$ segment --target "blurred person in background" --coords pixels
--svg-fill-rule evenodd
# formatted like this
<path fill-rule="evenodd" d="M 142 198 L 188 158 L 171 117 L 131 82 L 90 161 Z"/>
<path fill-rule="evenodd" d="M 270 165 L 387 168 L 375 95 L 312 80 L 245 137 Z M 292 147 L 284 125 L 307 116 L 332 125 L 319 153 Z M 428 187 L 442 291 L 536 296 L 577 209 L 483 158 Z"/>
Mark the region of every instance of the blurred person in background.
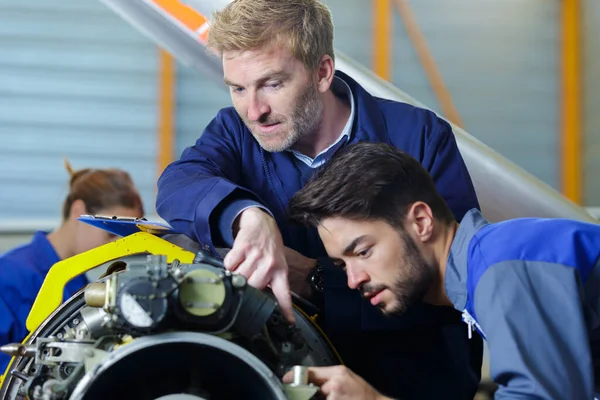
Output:
<path fill-rule="evenodd" d="M 102 214 L 141 218 L 144 214 L 142 200 L 129 174 L 119 169 L 84 169 L 74 172 L 69 163 L 65 161 L 66 168 L 70 175 L 70 190 L 63 204 L 62 217 L 63 221 L 60 227 L 52 232 L 37 231 L 31 241 L 0 255 L 0 345 L 22 341 L 28 333 L 25 324 L 27 317 L 44 280 L 51 267 L 57 262 L 87 251 L 115 240 L 116 236 L 108 232 L 79 221 L 78 217 L 84 214 Z M 65 287 L 63 299 L 68 299 L 88 283 L 86 276 L 82 275 L 71 280 Z M 7 367 L 10 357 L 0 353 L 0 374 Z"/>

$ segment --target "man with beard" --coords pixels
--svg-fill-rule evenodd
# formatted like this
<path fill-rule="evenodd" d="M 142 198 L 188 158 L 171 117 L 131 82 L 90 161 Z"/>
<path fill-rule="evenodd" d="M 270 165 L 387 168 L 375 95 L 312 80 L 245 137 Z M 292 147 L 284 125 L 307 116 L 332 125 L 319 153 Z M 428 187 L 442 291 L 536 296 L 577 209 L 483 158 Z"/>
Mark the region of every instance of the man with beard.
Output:
<path fill-rule="evenodd" d="M 592 399 L 594 395 L 594 370 L 600 359 L 600 225 L 562 219 L 523 218 L 493 224 L 486 221 L 476 209 L 470 210 L 459 224 L 438 192 L 432 179 L 418 161 L 401 151 L 383 143 L 361 143 L 348 146 L 342 153 L 337 155 L 303 188 L 290 201 L 291 214 L 294 219 L 317 228 L 329 255 L 337 266 L 346 270 L 348 287 L 359 291 L 364 298 L 388 315 L 404 314 L 413 305 L 421 301 L 440 306 L 452 307 L 461 312 L 466 323 L 464 336 L 483 336 L 489 344 L 492 377 L 499 385 L 495 399 Z M 382 399 L 386 398 L 345 367 L 309 368 L 309 379 L 320 387 L 328 399 Z"/>
<path fill-rule="evenodd" d="M 291 197 L 302 188 L 317 167 L 327 162 L 332 155 L 349 144 L 363 141 L 388 143 L 414 155 L 433 176 L 439 191 L 448 202 L 455 218 L 460 221 L 467 210 L 479 207 L 473 186 L 458 149 L 450 126 L 432 112 L 401 103 L 375 98 L 348 76 L 334 69 L 333 26 L 330 12 L 320 0 L 235 0 L 212 18 L 208 44 L 221 58 L 226 82 L 230 89 L 233 106 L 220 111 L 205 129 L 195 145 L 186 149 L 180 159 L 167 167 L 158 182 L 157 211 L 173 227 L 216 253 L 216 247 L 232 248 L 223 261 L 227 268 L 248 277 L 249 284 L 262 289 L 269 285 L 289 320 L 293 321 L 291 292 L 309 299 L 320 308 L 319 321 L 347 365 L 356 369 L 372 384 L 395 395 L 413 399 L 473 399 L 481 372 L 482 341 L 465 339 L 459 313 L 449 308 L 421 305 L 402 318 L 387 319 L 346 286 L 344 273 L 331 265 L 316 230 L 291 225 L 287 217 L 287 205 Z"/>

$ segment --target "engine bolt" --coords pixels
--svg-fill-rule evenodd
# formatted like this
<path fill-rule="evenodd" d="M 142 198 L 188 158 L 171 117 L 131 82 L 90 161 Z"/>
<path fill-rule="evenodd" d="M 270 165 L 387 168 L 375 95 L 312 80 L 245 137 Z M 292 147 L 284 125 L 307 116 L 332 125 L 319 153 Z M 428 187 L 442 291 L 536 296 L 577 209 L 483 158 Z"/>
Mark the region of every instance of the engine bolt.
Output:
<path fill-rule="evenodd" d="M 242 275 L 236 274 L 234 274 L 231 279 L 232 285 L 237 288 L 241 288 L 245 287 L 247 282 L 246 278 Z"/>

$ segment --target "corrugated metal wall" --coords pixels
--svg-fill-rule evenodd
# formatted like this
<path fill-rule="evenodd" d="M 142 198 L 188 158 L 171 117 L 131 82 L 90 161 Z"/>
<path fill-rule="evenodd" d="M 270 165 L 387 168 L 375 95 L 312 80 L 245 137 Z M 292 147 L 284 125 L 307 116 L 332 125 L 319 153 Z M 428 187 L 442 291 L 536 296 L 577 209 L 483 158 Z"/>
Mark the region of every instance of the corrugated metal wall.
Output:
<path fill-rule="evenodd" d="M 178 65 L 177 88 L 177 125 L 176 158 L 179 158 L 183 149 L 194 144 L 199 137 L 206 126 L 216 115 L 220 108 L 226 107 L 231 105 L 231 99 L 228 91 L 222 86 L 215 82 L 205 78 L 197 71 L 184 66 Z"/>
<path fill-rule="evenodd" d="M 22 220 L 60 219 L 60 206 L 67 192 L 68 175 L 63 167 L 63 157 L 68 157 L 74 168 L 118 166 L 130 172 L 142 193 L 147 211 L 154 212 L 155 163 L 157 54 L 155 46 L 99 2 L 94 0 L 67 1 L 53 0 L 1 0 L 0 5 L 0 221 Z"/>
<path fill-rule="evenodd" d="M 559 20 L 559 1 L 535 0 L 416 0 L 410 2 L 416 18 L 463 120 L 466 130 L 519 165 L 554 187 L 558 187 L 557 140 L 558 136 Z M 370 68 L 372 59 L 371 46 L 372 25 L 371 2 L 362 0 L 326 0 L 333 12 L 336 25 L 336 43 L 340 50 L 349 53 Z M 393 83 L 439 113 L 440 108 L 432 92 L 415 51 L 394 8 L 394 66 Z"/>
<path fill-rule="evenodd" d="M 583 112 L 584 134 L 584 195 L 585 205 L 600 207 L 600 181 L 598 177 L 600 170 L 600 0 L 583 0 L 583 9 L 582 33 L 583 41 L 583 90 L 584 108 Z"/>

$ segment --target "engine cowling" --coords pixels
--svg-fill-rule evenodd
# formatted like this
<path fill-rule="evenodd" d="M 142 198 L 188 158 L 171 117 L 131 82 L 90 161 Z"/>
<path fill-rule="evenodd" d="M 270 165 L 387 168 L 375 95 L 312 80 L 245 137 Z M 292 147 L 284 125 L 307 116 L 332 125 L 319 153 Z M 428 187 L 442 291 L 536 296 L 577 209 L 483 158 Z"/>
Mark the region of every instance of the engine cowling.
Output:
<path fill-rule="evenodd" d="M 310 399 L 318 389 L 308 384 L 302 372 L 302 367 L 332 365 L 342 363 L 334 349 L 307 311 L 306 304 L 298 298 L 294 300 L 295 325 L 284 320 L 273 294 L 250 287 L 244 277 L 227 271 L 219 260 L 201 251 L 193 253 L 148 233 L 140 232 L 57 264 L 51 269 L 28 319 L 28 326 L 32 332 L 22 343 L 3 346 L 2 351 L 11 353 L 14 357 L 0 386 L 0 399 L 138 399 Z M 91 283 L 42 320 L 66 282 L 75 275 L 96 267 L 107 268 L 107 273 L 97 281 Z M 295 367 L 298 378 L 293 384 L 284 385 L 281 381 L 283 374 Z"/>

